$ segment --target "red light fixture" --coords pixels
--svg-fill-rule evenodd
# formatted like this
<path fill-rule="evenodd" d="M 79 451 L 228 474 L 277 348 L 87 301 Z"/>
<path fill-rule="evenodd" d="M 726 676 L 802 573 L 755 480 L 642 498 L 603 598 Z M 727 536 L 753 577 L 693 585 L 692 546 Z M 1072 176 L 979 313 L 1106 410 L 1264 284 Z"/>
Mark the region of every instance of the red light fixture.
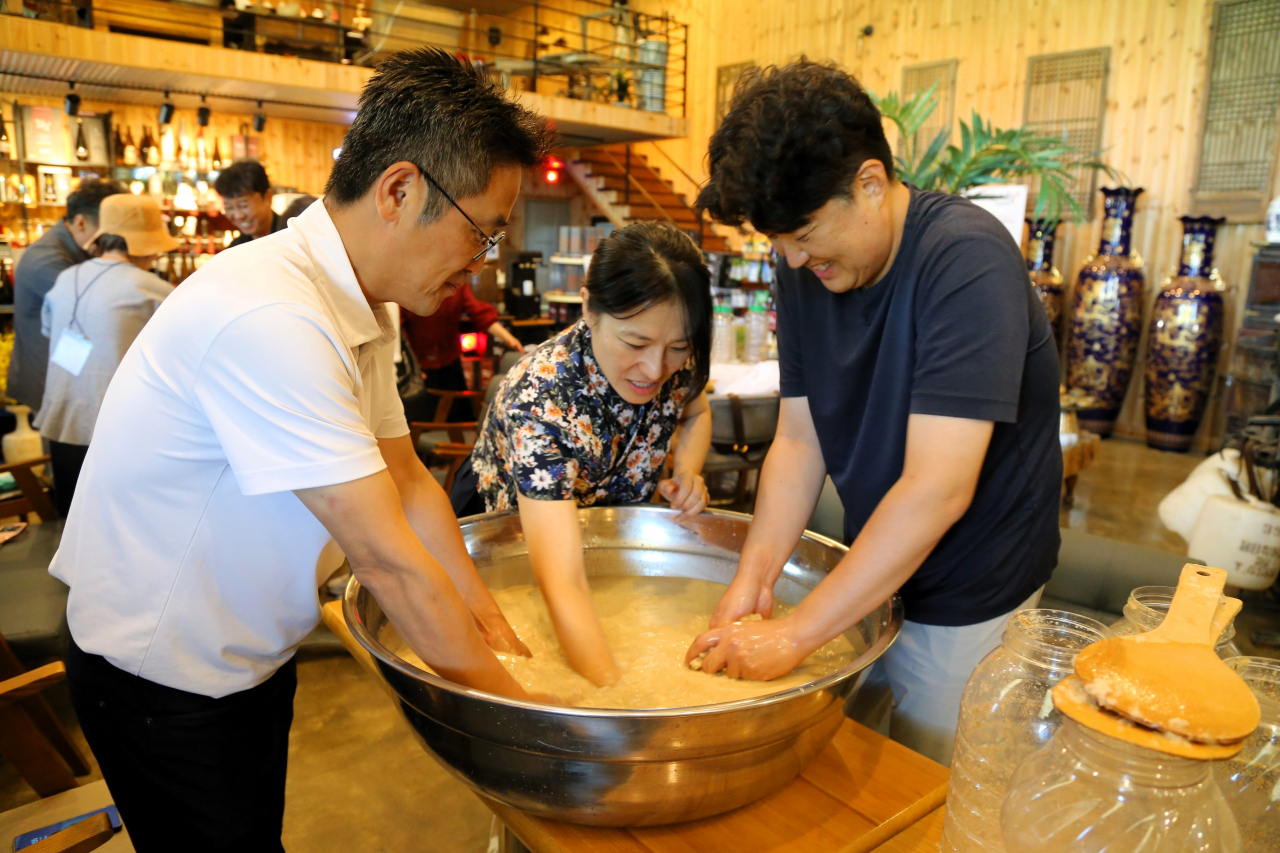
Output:
<path fill-rule="evenodd" d="M 460 348 L 463 353 L 483 355 L 487 351 L 488 335 L 482 332 L 468 332 L 460 335 L 459 340 L 459 344 Z"/>
<path fill-rule="evenodd" d="M 548 157 L 544 164 L 544 182 L 550 185 L 559 184 L 561 176 L 560 173 L 564 168 L 564 162 L 558 158 L 552 157 Z"/>

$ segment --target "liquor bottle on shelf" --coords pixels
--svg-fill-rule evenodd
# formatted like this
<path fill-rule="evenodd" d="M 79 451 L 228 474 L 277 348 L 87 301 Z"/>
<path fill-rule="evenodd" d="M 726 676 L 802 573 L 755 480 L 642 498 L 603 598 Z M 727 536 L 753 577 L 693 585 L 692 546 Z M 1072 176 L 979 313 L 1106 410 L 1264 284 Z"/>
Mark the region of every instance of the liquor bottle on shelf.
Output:
<path fill-rule="evenodd" d="M 120 131 L 119 125 L 114 126 L 113 141 L 113 161 L 116 166 L 124 166 L 124 143 Z"/>
<path fill-rule="evenodd" d="M 126 126 L 124 143 L 122 149 L 122 162 L 124 166 L 129 167 L 137 166 L 139 162 L 138 151 L 138 147 L 132 135 L 131 128 Z"/>
<path fill-rule="evenodd" d="M 179 160 L 178 144 L 172 123 L 160 129 L 160 163 L 162 167 L 169 169 L 181 168 Z"/>
<path fill-rule="evenodd" d="M 204 128 L 200 127 L 197 132 L 196 141 L 195 162 L 194 167 L 200 172 L 206 172 L 210 169 L 207 144 L 204 135 Z"/>
<path fill-rule="evenodd" d="M 177 148 L 172 157 L 176 168 L 185 171 L 191 167 L 191 152 L 185 126 L 185 119 L 181 119 L 177 139 L 169 143 Z M 166 140 L 172 140 L 171 131 L 166 134 Z"/>
<path fill-rule="evenodd" d="M 150 133 L 150 128 L 144 125 L 144 140 L 142 146 L 146 165 L 158 167 L 161 163 L 161 155 L 158 142 L 154 136 Z"/>
<path fill-rule="evenodd" d="M 82 118 L 77 116 L 77 124 L 75 142 L 75 153 L 76 159 L 83 162 L 89 160 L 89 151 L 86 137 L 84 131 Z"/>
<path fill-rule="evenodd" d="M 14 154 L 13 147 L 7 129 L 7 125 L 0 116 L 0 160 L 5 160 L 12 159 Z"/>
<path fill-rule="evenodd" d="M 223 168 L 223 161 L 219 142 L 215 134 L 213 152 L 210 167 L 212 170 L 219 171 Z"/>

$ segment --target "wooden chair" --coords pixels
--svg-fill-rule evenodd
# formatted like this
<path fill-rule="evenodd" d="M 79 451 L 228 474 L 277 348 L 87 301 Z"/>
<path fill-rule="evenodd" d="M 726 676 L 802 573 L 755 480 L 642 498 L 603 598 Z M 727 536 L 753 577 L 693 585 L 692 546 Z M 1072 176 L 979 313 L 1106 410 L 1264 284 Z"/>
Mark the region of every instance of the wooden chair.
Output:
<path fill-rule="evenodd" d="M 79 786 L 59 757 L 66 761 L 78 776 L 90 771 L 55 721 L 51 720 L 70 755 L 55 740 L 46 738 L 46 732 L 37 721 L 39 715 L 28 715 L 27 710 L 34 707 L 48 708 L 40 694 L 43 689 L 65 678 L 65 665 L 59 661 L 0 680 L 0 751 L 42 798 L 55 798 Z M 115 834 L 107 814 L 96 814 L 27 848 L 32 853 L 90 853 L 110 841 Z M 83 813 L 73 809 L 67 818 Z M 99 798 L 104 791 L 94 793 Z M 8 815 L 0 815 L 1 822 Z"/>
<path fill-rule="evenodd" d="M 0 473 L 11 473 L 21 492 L 21 496 L 0 501 L 0 518 L 19 516 L 30 522 L 29 514 L 33 512 L 39 515 L 40 521 L 52 521 L 58 519 L 58 514 L 46 490 L 32 469 L 50 462 L 50 457 L 44 456 L 28 461 L 0 466 Z"/>
<path fill-rule="evenodd" d="M 425 393 L 439 398 L 434 416 L 433 421 L 439 423 L 447 422 L 455 400 L 464 399 L 470 402 L 474 415 L 474 420 L 478 422 L 482 420 L 482 415 L 485 401 L 483 392 L 471 391 L 463 391 L 426 388 Z"/>
<path fill-rule="evenodd" d="M 410 435 L 413 445 L 429 468 L 442 465 L 447 469 L 442 485 L 446 493 L 451 489 L 455 476 L 463 461 L 470 455 L 475 443 L 475 436 L 479 425 L 475 422 L 409 422 Z M 466 437 L 469 432 L 470 440 Z"/>

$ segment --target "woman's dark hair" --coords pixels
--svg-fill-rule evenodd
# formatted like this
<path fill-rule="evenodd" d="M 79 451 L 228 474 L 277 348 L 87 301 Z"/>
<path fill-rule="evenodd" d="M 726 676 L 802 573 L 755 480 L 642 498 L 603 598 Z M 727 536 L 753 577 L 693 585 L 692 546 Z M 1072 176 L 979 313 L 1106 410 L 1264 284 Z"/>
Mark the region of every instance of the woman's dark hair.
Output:
<path fill-rule="evenodd" d="M 486 69 L 437 48 L 420 48 L 397 52 L 380 64 L 364 86 L 357 115 L 346 135 L 326 187 L 327 200 L 343 208 L 363 197 L 388 167 L 403 160 L 424 169 L 456 200 L 484 193 L 489 184 L 493 167 L 498 164 L 533 166 L 546 157 L 555 135 L 545 119 L 511 99 L 491 77 Z M 421 216 L 424 224 L 448 211 L 448 201 L 431 187 Z"/>
<path fill-rule="evenodd" d="M 688 398 L 697 397 L 709 380 L 712 314 L 710 275 L 701 252 L 688 235 L 666 223 L 641 221 L 616 231 L 600 243 L 592 258 L 586 282 L 589 310 L 623 319 L 633 316 L 654 305 L 673 299 L 683 308 L 691 354 L 692 379 Z"/>
<path fill-rule="evenodd" d="M 128 245 L 126 239 L 119 235 L 107 233 L 103 233 L 98 235 L 94 241 L 96 247 L 99 255 L 112 251 L 120 251 L 128 254 Z"/>
<path fill-rule="evenodd" d="M 215 182 L 214 189 L 222 198 L 238 198 L 254 193 L 264 196 L 271 186 L 267 173 L 259 161 L 251 159 L 247 159 L 234 162 L 222 170 Z"/>
<path fill-rule="evenodd" d="M 784 67 L 747 70 L 740 79 L 726 117 L 711 138 L 708 151 L 710 180 L 698 195 L 698 206 L 721 222 L 739 227 L 746 221 L 765 234 L 790 234 L 807 224 L 811 215 L 836 196 L 848 197 L 853 179 L 866 160 L 880 160 L 890 180 L 894 177 L 893 157 L 883 129 L 880 112 L 856 80 L 833 63 L 815 63 L 802 56 L 800 60 Z"/>

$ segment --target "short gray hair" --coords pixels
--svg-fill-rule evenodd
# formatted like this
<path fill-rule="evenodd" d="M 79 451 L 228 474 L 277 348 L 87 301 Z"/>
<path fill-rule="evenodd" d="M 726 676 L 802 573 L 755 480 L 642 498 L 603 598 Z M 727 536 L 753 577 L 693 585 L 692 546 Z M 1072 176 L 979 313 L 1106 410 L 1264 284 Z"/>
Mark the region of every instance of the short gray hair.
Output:
<path fill-rule="evenodd" d="M 508 98 L 484 69 L 433 47 L 398 52 L 381 63 L 362 91 L 359 111 L 343 142 L 326 187 L 326 196 L 341 208 L 363 198 L 389 166 L 402 161 L 415 163 L 455 199 L 478 195 L 487 190 L 494 165 L 510 163 L 530 167 L 545 159 L 555 135 L 545 119 Z M 449 202 L 432 186 L 421 216 L 426 223 L 445 213 Z"/>

